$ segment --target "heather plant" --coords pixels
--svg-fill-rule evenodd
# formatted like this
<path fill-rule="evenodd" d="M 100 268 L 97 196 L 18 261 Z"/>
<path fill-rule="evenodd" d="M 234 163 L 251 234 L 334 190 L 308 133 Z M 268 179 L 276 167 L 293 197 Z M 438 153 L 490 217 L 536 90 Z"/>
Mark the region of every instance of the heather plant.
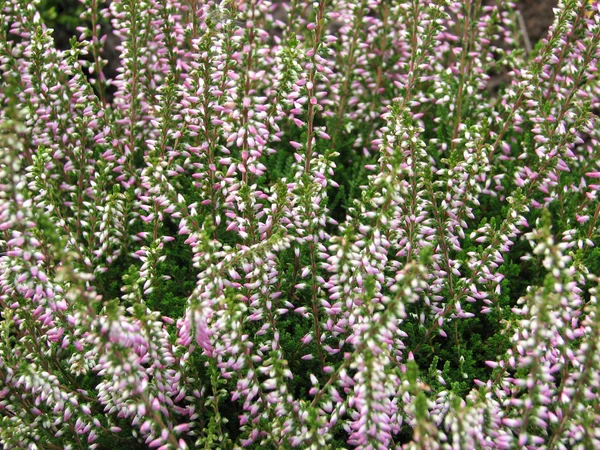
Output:
<path fill-rule="evenodd" d="M 560 1 L 549 34 L 529 53 L 511 2 L 431 0 L 227 1 L 199 0 L 82 0 L 80 24 L 68 50 L 59 50 L 34 1 L 0 0 L 0 287 L 0 446 L 5 449 L 202 449 L 340 449 L 583 449 L 600 448 L 599 188 L 600 12 L 596 2 Z M 105 76 L 105 31 L 109 26 L 119 39 L 120 67 L 115 78 Z M 494 89 L 490 80 L 502 76 L 505 82 Z"/>

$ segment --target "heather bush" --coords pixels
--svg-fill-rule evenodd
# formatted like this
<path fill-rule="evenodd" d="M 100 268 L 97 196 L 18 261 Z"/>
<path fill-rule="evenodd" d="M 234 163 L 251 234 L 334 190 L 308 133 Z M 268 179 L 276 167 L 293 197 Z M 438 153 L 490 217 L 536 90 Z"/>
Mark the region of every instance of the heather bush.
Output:
<path fill-rule="evenodd" d="M 529 54 L 511 2 L 431 0 L 227 1 L 199 0 L 82 0 L 80 21 L 70 49 L 60 51 L 35 4 L 25 0 L 0 0 L 0 287 L 0 446 L 5 449 L 235 449 L 354 449 L 600 449 L 600 339 L 599 296 L 600 83 L 597 76 L 600 38 L 600 12 L 596 1 L 561 0 L 547 36 Z M 104 74 L 106 28 L 119 37 L 120 67 L 114 80 Z"/>

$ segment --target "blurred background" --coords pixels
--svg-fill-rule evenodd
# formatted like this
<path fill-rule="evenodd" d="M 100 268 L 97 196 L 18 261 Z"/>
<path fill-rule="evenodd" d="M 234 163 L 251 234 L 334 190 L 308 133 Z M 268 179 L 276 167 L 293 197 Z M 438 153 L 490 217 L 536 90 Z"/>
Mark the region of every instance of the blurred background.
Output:
<path fill-rule="evenodd" d="M 543 37 L 544 37 L 549 27 L 552 23 L 554 17 L 553 10 L 557 5 L 557 0 L 521 0 L 517 2 L 518 8 L 521 12 L 531 41 L 534 46 L 537 41 Z"/>

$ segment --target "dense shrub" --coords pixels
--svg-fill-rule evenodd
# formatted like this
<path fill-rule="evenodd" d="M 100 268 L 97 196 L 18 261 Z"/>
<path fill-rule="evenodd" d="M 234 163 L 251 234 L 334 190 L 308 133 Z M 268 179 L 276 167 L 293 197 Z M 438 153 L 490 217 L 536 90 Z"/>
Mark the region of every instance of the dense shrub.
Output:
<path fill-rule="evenodd" d="M 0 445 L 5 449 L 161 448 L 357 449 L 600 448 L 600 324 L 598 316 L 600 146 L 598 70 L 600 15 L 594 1 L 562 0 L 547 38 L 527 55 L 512 4 L 477 0 L 340 0 L 305 2 L 160 0 L 83 1 L 81 23 L 68 51 L 58 50 L 34 5 L 25 0 L 0 0 L 1 133 L 0 138 Z M 120 40 L 121 66 L 115 80 L 103 76 L 103 33 L 109 22 Z M 506 80 L 493 89 L 490 80 Z"/>

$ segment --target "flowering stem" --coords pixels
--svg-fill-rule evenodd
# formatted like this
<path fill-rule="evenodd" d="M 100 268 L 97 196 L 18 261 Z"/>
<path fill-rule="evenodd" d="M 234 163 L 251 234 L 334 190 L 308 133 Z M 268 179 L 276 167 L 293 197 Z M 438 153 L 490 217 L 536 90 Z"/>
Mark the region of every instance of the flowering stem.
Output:
<path fill-rule="evenodd" d="M 325 7 L 327 0 L 320 0 L 316 20 L 316 26 L 314 34 L 314 40 L 311 58 L 311 66 L 309 74 L 309 80 L 308 91 L 309 99 L 313 98 L 315 93 L 315 85 L 317 70 L 316 56 L 317 56 L 320 45 L 320 40 L 323 29 L 324 21 L 323 19 Z M 314 129 L 315 107 L 309 100 L 308 105 L 308 116 L 307 123 L 308 127 L 307 136 L 305 164 L 304 173 L 309 175 L 313 149 Z"/>
<path fill-rule="evenodd" d="M 104 78 L 101 63 L 101 56 L 99 46 L 100 39 L 98 35 L 98 0 L 91 0 L 91 22 L 92 44 L 92 48 L 94 63 L 94 68 L 96 75 L 96 83 L 99 99 L 102 105 L 106 105 Z"/>
<path fill-rule="evenodd" d="M 465 0 L 465 23 L 462 25 L 463 29 L 462 46 L 460 67 L 459 84 L 457 94 L 456 102 L 455 121 L 452 138 L 452 149 L 456 148 L 458 134 L 461 122 L 462 114 L 463 93 L 466 80 L 466 75 L 470 70 L 472 59 L 468 58 L 467 64 L 467 58 L 472 46 L 472 42 L 474 37 L 475 27 L 471 24 L 472 18 L 476 16 L 481 4 L 481 0 L 476 0 L 477 2 L 473 10 L 471 0 Z"/>

